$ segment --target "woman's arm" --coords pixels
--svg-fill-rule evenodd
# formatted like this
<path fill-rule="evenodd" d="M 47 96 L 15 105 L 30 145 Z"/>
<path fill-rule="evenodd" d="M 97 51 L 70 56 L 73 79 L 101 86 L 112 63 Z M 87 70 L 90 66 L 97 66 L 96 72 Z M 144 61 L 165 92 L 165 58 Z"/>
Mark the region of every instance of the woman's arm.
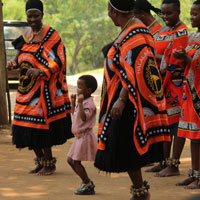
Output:
<path fill-rule="evenodd" d="M 126 104 L 128 97 L 128 91 L 124 88 L 122 88 L 118 98 L 114 104 L 111 110 L 111 117 L 114 119 L 119 119 L 122 115 L 122 113 Z"/>

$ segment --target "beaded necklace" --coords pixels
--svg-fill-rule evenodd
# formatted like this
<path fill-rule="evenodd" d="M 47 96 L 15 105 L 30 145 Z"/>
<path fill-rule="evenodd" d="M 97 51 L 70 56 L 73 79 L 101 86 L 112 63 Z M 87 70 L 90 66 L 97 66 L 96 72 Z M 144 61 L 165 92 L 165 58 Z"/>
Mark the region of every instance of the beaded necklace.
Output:
<path fill-rule="evenodd" d="M 34 34 L 32 30 L 31 33 L 31 35 L 29 41 L 32 41 L 34 37 L 38 36 L 43 30 L 44 26 L 42 25 L 39 31 L 35 33 Z"/>

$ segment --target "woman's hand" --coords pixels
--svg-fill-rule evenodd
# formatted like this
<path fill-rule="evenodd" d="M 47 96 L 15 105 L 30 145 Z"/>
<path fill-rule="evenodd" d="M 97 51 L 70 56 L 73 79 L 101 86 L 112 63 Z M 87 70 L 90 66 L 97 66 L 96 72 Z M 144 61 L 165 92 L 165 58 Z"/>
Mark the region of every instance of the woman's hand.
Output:
<path fill-rule="evenodd" d="M 186 61 L 187 54 L 184 48 L 179 49 L 181 50 L 173 49 L 173 56 L 177 59 L 181 60 L 182 61 Z"/>
<path fill-rule="evenodd" d="M 123 110 L 124 110 L 125 105 L 125 101 L 123 101 L 118 98 L 116 102 L 114 104 L 111 110 L 111 117 L 116 120 L 120 118 L 121 118 Z"/>
<path fill-rule="evenodd" d="M 11 60 L 7 63 L 6 67 L 8 70 L 12 70 L 17 68 L 17 64 L 15 60 Z"/>
<path fill-rule="evenodd" d="M 39 75 L 40 73 L 40 69 L 32 68 L 30 70 L 29 68 L 26 74 L 28 77 L 32 77 L 36 79 Z"/>
<path fill-rule="evenodd" d="M 192 59 L 187 53 L 184 48 L 182 48 L 179 50 L 174 49 L 173 52 L 173 56 L 177 59 L 181 61 L 179 62 L 181 62 L 183 66 L 181 67 L 185 67 L 186 62 L 187 63 L 191 63 Z"/>

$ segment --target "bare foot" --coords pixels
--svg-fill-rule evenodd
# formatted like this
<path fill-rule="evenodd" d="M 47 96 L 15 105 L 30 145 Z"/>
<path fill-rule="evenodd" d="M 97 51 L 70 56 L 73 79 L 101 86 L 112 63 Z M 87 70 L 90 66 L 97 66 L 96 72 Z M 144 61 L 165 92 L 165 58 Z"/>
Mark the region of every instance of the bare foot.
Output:
<path fill-rule="evenodd" d="M 145 172 L 159 172 L 165 168 L 166 168 L 166 165 L 162 165 L 160 162 L 159 164 L 151 168 L 145 170 Z"/>
<path fill-rule="evenodd" d="M 134 196 L 129 200 L 150 200 L 150 194 L 148 191 L 148 193 L 139 197 Z"/>
<path fill-rule="evenodd" d="M 44 167 L 36 174 L 39 176 L 44 176 L 53 174 L 56 170 L 56 167 L 54 166 L 50 166 L 52 167 Z"/>
<path fill-rule="evenodd" d="M 180 174 L 180 172 L 178 168 L 173 166 L 169 166 L 167 167 L 154 175 L 157 177 L 164 177 L 175 176 L 179 176 Z"/>
<path fill-rule="evenodd" d="M 37 165 L 34 169 L 30 170 L 29 173 L 37 173 L 44 167 L 41 165 Z"/>
<path fill-rule="evenodd" d="M 196 180 L 194 181 L 185 187 L 183 188 L 188 189 L 200 189 L 200 186 L 198 184 L 198 180 Z"/>
<path fill-rule="evenodd" d="M 186 186 L 190 184 L 194 181 L 195 181 L 195 178 L 193 177 L 188 177 L 188 178 L 183 180 L 183 181 L 177 183 L 176 186 Z"/>

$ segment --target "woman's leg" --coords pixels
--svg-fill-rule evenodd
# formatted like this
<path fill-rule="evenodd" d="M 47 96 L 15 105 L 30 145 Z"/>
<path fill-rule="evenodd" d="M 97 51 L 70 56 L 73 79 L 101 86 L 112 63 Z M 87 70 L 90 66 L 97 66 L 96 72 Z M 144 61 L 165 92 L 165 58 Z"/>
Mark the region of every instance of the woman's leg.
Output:
<path fill-rule="evenodd" d="M 143 180 L 142 176 L 141 169 L 140 169 L 136 171 L 128 171 L 128 174 L 130 178 L 133 185 L 131 188 L 132 193 L 133 191 L 133 195 L 131 199 L 132 200 L 149 200 L 150 198 L 150 193 L 148 191 L 149 188 L 146 184 L 145 186 Z M 140 194 L 140 192 L 142 193 L 138 196 L 134 193 L 137 193 L 137 189 Z M 142 190 L 144 189 L 144 191 L 140 191 Z"/>
<path fill-rule="evenodd" d="M 43 167 L 43 166 L 42 162 L 44 157 L 44 153 L 43 153 L 42 149 L 34 149 L 34 154 L 35 152 L 36 158 L 34 159 L 35 161 L 36 167 L 29 171 L 31 172 L 28 173 L 36 173 L 40 171 Z"/>
<path fill-rule="evenodd" d="M 193 161 L 195 158 L 195 153 L 192 151 L 194 151 L 192 145 L 192 140 L 190 145 L 191 157 L 191 163 L 192 169 L 188 171 L 188 175 L 189 177 L 185 179 L 184 180 L 177 183 L 176 185 L 179 186 L 184 186 L 188 185 L 194 181 L 195 179 L 193 175 L 193 170 L 195 167 L 194 161 Z"/>
<path fill-rule="evenodd" d="M 198 143 L 196 143 L 191 141 L 191 155 L 192 169 L 194 172 L 194 176 L 196 176 L 195 173 L 199 174 L 200 172 L 200 144 Z M 200 187 L 198 184 L 199 182 L 199 178 L 198 176 L 194 178 L 193 178 L 190 183 L 188 181 L 187 187 L 186 185 L 185 189 L 199 189 Z"/>
<path fill-rule="evenodd" d="M 164 160 L 160 162 L 156 165 L 149 169 L 145 170 L 145 172 L 159 172 L 167 167 L 166 162 L 165 164 L 166 158 L 167 160 L 170 156 L 171 146 L 171 142 L 165 142 L 164 141 L 163 146 Z"/>
<path fill-rule="evenodd" d="M 36 174 L 39 175 L 50 175 L 55 172 L 56 168 L 55 163 L 56 163 L 56 159 L 54 157 L 53 159 L 52 152 L 52 151 L 50 147 L 45 147 L 47 148 L 43 148 L 44 156 L 43 168 Z"/>
<path fill-rule="evenodd" d="M 179 161 L 181 155 L 185 142 L 185 138 L 181 138 L 181 137 L 174 136 L 173 145 L 172 159 L 167 160 L 170 162 L 171 160 L 171 164 L 169 163 L 168 162 L 168 166 L 164 169 L 156 174 L 156 176 L 161 177 L 176 176 L 180 175 L 179 167 L 178 166 L 180 162 Z"/>

